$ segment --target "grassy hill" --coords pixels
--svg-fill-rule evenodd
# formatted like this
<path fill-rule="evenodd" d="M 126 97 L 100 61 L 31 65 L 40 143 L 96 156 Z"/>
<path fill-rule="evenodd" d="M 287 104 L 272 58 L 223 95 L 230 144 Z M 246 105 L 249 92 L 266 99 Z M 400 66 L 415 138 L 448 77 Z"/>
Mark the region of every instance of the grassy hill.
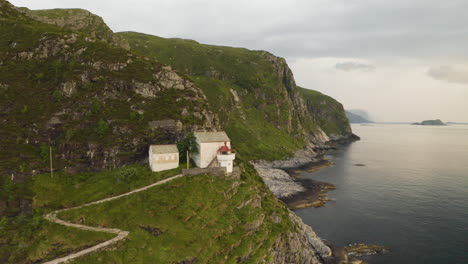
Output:
<path fill-rule="evenodd" d="M 55 168 L 59 170 L 78 171 L 111 168 L 143 160 L 146 156 L 148 145 L 152 143 L 172 142 L 185 133 L 198 128 L 213 129 L 218 127 L 216 114 L 212 113 L 202 91 L 181 75 L 165 68 L 159 63 L 134 54 L 124 49 L 112 46 L 105 42 L 82 33 L 39 22 L 26 16 L 7 5 L 3 5 L 1 22 L 0 35 L 0 126 L 0 148 L 10 150 L 0 152 L 0 174 L 11 175 L 20 179 L 47 170 L 50 145 L 53 149 Z M 151 126 L 150 122 L 168 119 L 179 121 L 182 127 L 168 131 L 159 127 Z"/>
<path fill-rule="evenodd" d="M 336 138 L 352 134 L 352 131 L 344 110 L 343 105 L 331 97 L 323 94 L 317 91 L 298 87 L 300 93 L 304 100 L 308 110 L 314 123 L 322 129 L 326 134 L 332 138 Z"/>
<path fill-rule="evenodd" d="M 323 129 L 329 136 L 338 137 L 345 137 L 351 134 L 349 123 L 345 116 L 342 105 L 332 98 L 317 92 L 297 87 L 292 73 L 284 59 L 275 56 L 265 51 L 254 51 L 246 49 L 201 44 L 193 40 L 177 39 L 167 39 L 135 32 L 124 32 L 116 34 L 130 42 L 130 48 L 140 54 L 144 54 L 172 67 L 187 75 L 203 89 L 214 110 L 219 114 L 221 123 L 235 143 L 237 149 L 252 159 L 279 159 L 289 156 L 296 150 L 311 142 L 318 142 L 316 137 Z"/>
<path fill-rule="evenodd" d="M 258 178 L 252 168 L 249 166 L 243 169 L 243 182 L 235 181 L 204 175 L 181 178 L 171 183 L 150 189 L 144 192 L 102 204 L 62 213 L 59 217 L 87 225 L 119 228 L 130 231 L 130 237 L 111 251 L 102 251 L 77 260 L 73 263 L 144 263 L 148 262 L 165 263 L 180 263 L 187 260 L 197 259 L 197 263 L 236 263 L 240 260 L 244 263 L 257 263 L 271 259 L 271 247 L 286 233 L 296 231 L 298 227 L 289 219 L 289 212 L 282 203 L 275 199 Z M 179 169 L 154 174 L 145 166 L 131 166 L 98 173 L 84 173 L 71 175 L 64 173 L 55 174 L 53 178 L 48 174 L 39 175 L 29 182 L 29 187 L 34 194 L 33 204 L 34 212 L 32 216 L 24 216 L 13 218 L 3 218 L 0 224 L 0 261 L 8 263 L 33 263 L 52 259 L 111 238 L 111 235 L 77 230 L 46 222 L 41 215 L 56 209 L 71 207 L 119 194 L 180 173 Z"/>
<path fill-rule="evenodd" d="M 111 251 L 106 251 L 78 260 L 79 263 L 108 262 L 124 263 L 143 262 L 156 257 L 163 263 L 181 263 L 197 258 L 198 263 L 259 263 L 308 261 L 316 258 L 316 254 L 300 224 L 290 217 L 287 208 L 273 196 L 248 162 L 253 159 L 277 159 L 289 156 L 307 144 L 322 144 L 318 136 L 324 131 L 331 136 L 350 136 L 349 124 L 341 118 L 342 105 L 332 99 L 317 93 L 300 90 L 295 84 L 293 76 L 284 59 L 262 51 L 204 45 L 180 39 L 166 39 L 135 33 L 113 34 L 100 18 L 84 10 L 54 10 L 36 11 L 17 9 L 4 0 L 0 0 L 0 199 L 0 263 L 32 263 L 45 260 L 92 245 L 109 237 L 105 234 L 83 232 L 51 224 L 42 220 L 42 215 L 56 209 L 74 206 L 127 191 L 175 174 L 178 170 L 161 173 L 151 173 L 146 165 L 148 145 L 175 142 L 189 132 L 197 130 L 226 130 L 237 152 L 237 164 L 242 168 L 241 180 L 237 182 L 207 176 L 189 177 L 122 200 L 66 213 L 63 217 L 89 224 L 120 227 L 131 230 L 130 238 Z M 158 122 L 169 119 L 174 121 L 174 127 L 161 127 Z M 50 157 L 54 163 L 54 178 L 47 173 Z M 150 235 L 147 231 L 156 228 L 164 233 L 159 236 Z M 123 44 L 126 40 L 130 45 L 130 50 Z"/>

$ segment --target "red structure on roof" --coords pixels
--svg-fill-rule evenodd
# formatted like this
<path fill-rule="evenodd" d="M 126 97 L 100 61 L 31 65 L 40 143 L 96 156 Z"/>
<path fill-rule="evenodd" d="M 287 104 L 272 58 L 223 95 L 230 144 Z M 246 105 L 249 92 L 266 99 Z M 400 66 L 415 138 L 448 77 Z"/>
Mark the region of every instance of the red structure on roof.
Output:
<path fill-rule="evenodd" d="M 231 152 L 231 149 L 227 146 L 227 142 L 224 142 L 224 146 L 221 147 L 218 151 L 222 153 L 227 153 Z"/>

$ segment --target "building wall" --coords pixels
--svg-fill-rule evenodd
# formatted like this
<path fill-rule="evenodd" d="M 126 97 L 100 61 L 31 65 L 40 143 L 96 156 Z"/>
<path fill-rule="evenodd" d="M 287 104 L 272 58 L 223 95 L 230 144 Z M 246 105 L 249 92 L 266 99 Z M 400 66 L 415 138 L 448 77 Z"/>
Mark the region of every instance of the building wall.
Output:
<path fill-rule="evenodd" d="M 150 153 L 149 159 L 150 167 L 152 171 L 161 171 L 173 169 L 178 167 L 179 165 L 179 153 L 172 153 L 158 154 L 154 154 Z"/>
<path fill-rule="evenodd" d="M 217 155 L 220 147 L 224 146 L 224 142 L 208 142 L 200 143 L 197 138 L 197 142 L 199 145 L 199 152 L 200 153 L 191 155 L 192 158 L 196 164 L 199 168 L 206 168 Z M 227 146 L 230 147 L 230 142 L 227 142 Z"/>
<path fill-rule="evenodd" d="M 218 165 L 220 167 L 225 167 L 227 172 L 228 173 L 232 173 L 233 169 L 233 162 L 235 158 L 235 154 L 231 153 L 232 154 L 228 154 L 222 155 L 224 154 L 219 154 L 217 155 Z"/>

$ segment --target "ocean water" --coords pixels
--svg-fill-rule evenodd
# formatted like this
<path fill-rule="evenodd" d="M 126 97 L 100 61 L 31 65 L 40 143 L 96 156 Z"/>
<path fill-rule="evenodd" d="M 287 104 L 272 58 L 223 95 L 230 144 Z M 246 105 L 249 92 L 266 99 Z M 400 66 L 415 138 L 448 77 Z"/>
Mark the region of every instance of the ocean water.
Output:
<path fill-rule="evenodd" d="M 468 125 L 455 125 L 439 127 L 425 126 L 376 124 L 368 126 L 353 125 L 353 132 L 361 137 L 361 140 L 339 150 L 329 153 L 329 158 L 335 163 L 332 167 L 311 173 L 303 173 L 302 177 L 333 183 L 338 189 L 329 192 L 329 197 L 333 200 L 321 208 L 310 208 L 298 210 L 295 212 L 324 239 L 341 246 L 358 242 L 383 245 L 390 248 L 390 253 L 364 258 L 370 263 L 416 263 L 464 264 L 468 263 Z M 354 164 L 366 164 L 358 167 Z"/>

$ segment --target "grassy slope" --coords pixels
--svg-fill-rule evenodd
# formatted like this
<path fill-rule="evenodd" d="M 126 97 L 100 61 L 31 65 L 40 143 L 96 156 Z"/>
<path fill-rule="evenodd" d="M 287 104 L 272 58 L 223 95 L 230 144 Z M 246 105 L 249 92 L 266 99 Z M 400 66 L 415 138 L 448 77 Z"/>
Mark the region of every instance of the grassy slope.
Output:
<path fill-rule="evenodd" d="M 299 91 L 303 98 L 307 106 L 308 110 L 316 124 L 328 135 L 347 135 L 351 134 L 351 128 L 343 107 L 343 105 L 331 97 L 323 94 L 317 91 L 312 90 L 298 87 Z"/>
<path fill-rule="evenodd" d="M 159 70 L 161 65 L 153 61 L 140 58 L 123 49 L 112 47 L 102 41 L 90 42 L 85 41 L 86 35 L 79 34 L 76 42 L 68 45 L 67 50 L 45 59 L 11 59 L 16 53 L 33 51 L 47 40 L 54 41 L 69 35 L 72 31 L 37 22 L 6 6 L 2 6 L 3 12 L 0 21 L 0 124 L 0 148 L 10 150 L 0 152 L 0 173 L 7 174 L 15 172 L 26 173 L 39 169 L 45 169 L 48 161 L 47 146 L 53 145 L 58 168 L 80 164 L 82 158 L 87 156 L 86 149 L 89 143 L 97 144 L 105 148 L 118 147 L 121 155 L 129 155 L 128 160 L 135 160 L 134 154 L 144 153 L 149 142 L 164 142 L 166 134 L 160 131 L 151 131 L 147 123 L 152 120 L 171 119 L 180 120 L 187 125 L 200 122 L 191 116 L 181 116 L 181 108 L 187 108 L 191 114 L 194 107 L 204 107 L 204 102 L 187 100 L 180 97 L 191 97 L 190 91 L 167 90 L 160 93 L 157 98 L 145 100 L 128 87 L 135 81 L 143 83 L 153 80 L 153 74 Z M 120 71 L 97 70 L 89 65 L 97 61 L 107 63 L 122 63 L 130 60 L 133 61 Z M 61 89 L 64 83 L 70 81 L 77 82 L 77 93 L 70 97 L 64 96 Z M 60 118 L 64 125 L 53 131 L 45 129 L 50 118 L 60 112 Z M 98 80 L 81 83 L 80 78 L 85 73 Z M 57 154 L 70 153 L 65 159 Z M 138 144 L 134 146 L 128 143 L 136 139 Z M 143 114 L 137 113 L 134 109 L 143 110 Z M 117 84 L 123 84 L 122 88 L 116 88 Z M 86 50 L 80 54 L 76 53 L 82 49 Z"/>
<path fill-rule="evenodd" d="M 196 257 L 199 263 L 235 263 L 239 260 L 244 263 L 255 263 L 268 258 L 271 246 L 279 234 L 291 229 L 287 209 L 269 192 L 250 166 L 246 166 L 242 175 L 242 181 L 234 181 L 208 176 L 185 177 L 165 185 L 153 188 L 144 192 L 106 203 L 66 212 L 59 216 L 77 222 L 80 218 L 86 225 L 122 228 L 131 232 L 129 239 L 123 242 L 111 251 L 102 251 L 77 260 L 76 263 L 94 263 L 98 262 L 111 263 L 174 263 Z M 109 235 L 75 230 L 46 222 L 41 216 L 46 213 L 56 209 L 73 206 L 119 194 L 177 174 L 179 169 L 158 173 L 150 172 L 148 168 L 139 166 L 133 166 L 114 170 L 91 174 L 87 173 L 75 175 L 57 174 L 52 178 L 46 174 L 37 176 L 29 184 L 34 194 L 34 214 L 32 218 L 19 217 L 11 220 L 4 218 L 0 226 L 1 242 L 0 259 L 10 255 L 6 263 L 26 263 L 42 260 L 50 259 L 109 238 Z M 148 226 L 158 228 L 165 233 L 156 238 L 141 228 Z M 273 223 L 272 215 L 278 216 L 282 219 L 280 223 Z M 255 226 L 255 221 L 260 221 L 261 225 Z"/>
<path fill-rule="evenodd" d="M 93 246 L 98 243 L 113 238 L 112 234 L 78 230 L 51 223 L 38 215 L 33 217 L 28 217 L 22 216 L 14 218 L 3 218 L 0 222 L 0 263 L 13 263 L 17 264 L 28 263 L 39 263 L 72 253 L 80 249 Z"/>
<path fill-rule="evenodd" d="M 77 112 L 89 112 L 85 119 L 75 120 L 65 120 L 70 126 L 59 139 L 80 142 L 96 141 L 105 144 L 127 140 L 109 135 L 101 136 L 96 129 L 101 121 L 111 116 L 114 122 L 122 122 L 136 129 L 149 120 L 171 117 L 171 113 L 146 109 L 148 114 L 162 116 L 140 117 L 134 121 L 128 114 L 127 106 L 119 101 L 104 105 L 93 104 L 93 98 L 99 97 L 105 83 L 98 82 L 89 87 L 78 87 L 78 93 L 71 98 L 65 98 L 56 92 L 62 82 L 77 78 L 75 72 L 83 71 L 81 61 L 96 60 L 111 62 L 120 62 L 128 59 L 126 51 L 110 47 L 103 42 L 87 43 L 81 38 L 71 47 L 76 50 L 86 46 L 87 52 L 76 58 L 80 63 L 62 63 L 59 56 L 40 61 L 35 59 L 24 61 L 7 60 L 9 54 L 31 50 L 39 45 L 38 39 L 45 38 L 54 39 L 72 32 L 37 22 L 7 9 L 0 21 L 0 46 L 2 66 L 0 73 L 3 84 L 7 84 L 0 97 L 3 112 L 2 117 L 8 120 L 8 126 L 2 127 L 2 149 L 10 149 L 10 153 L 2 152 L 2 166 L 17 166 L 26 171 L 37 163 L 47 164 L 48 156 L 46 146 L 27 143 L 31 138 L 38 140 L 37 135 L 20 124 L 45 123 L 50 116 L 66 107 L 74 107 Z M 242 184 L 233 198 L 227 199 L 224 195 L 232 186 L 233 182 L 207 177 L 184 179 L 186 185 L 170 193 L 147 192 L 141 195 L 153 199 L 127 198 L 131 200 L 138 199 L 138 203 L 125 204 L 117 210 L 110 210 L 102 216 L 108 220 L 114 217 L 118 219 L 130 214 L 151 224 L 159 225 L 146 209 L 162 199 L 173 199 L 175 204 L 180 204 L 182 198 L 185 206 L 178 210 L 168 211 L 167 218 L 179 228 L 175 234 L 162 241 L 157 241 L 157 251 L 144 251 L 143 259 L 154 253 L 170 251 L 172 247 L 177 248 L 177 238 L 197 238 L 202 233 L 200 229 L 185 228 L 181 221 L 208 203 L 212 209 L 205 215 L 200 214 L 198 221 L 212 225 L 206 228 L 206 239 L 198 239 L 198 243 L 184 245 L 184 252 L 195 256 L 201 249 L 200 261 L 219 258 L 209 254 L 208 249 L 216 244 L 218 254 L 230 253 L 230 263 L 238 256 L 245 256 L 245 262 L 255 263 L 257 259 L 265 257 L 273 241 L 280 232 L 288 230 L 290 224 L 285 207 L 272 196 L 250 167 L 246 176 L 244 171 Z M 154 174 L 143 168 L 135 167 L 97 173 L 71 174 L 56 173 L 53 178 L 46 174 L 35 176 L 33 180 L 9 189 L 7 199 L 15 200 L 16 187 L 23 186 L 33 200 L 33 215 L 26 217 L 2 218 L 0 229 L 1 244 L 0 259 L 8 263 L 26 263 L 49 259 L 107 239 L 109 235 L 81 231 L 50 224 L 42 219 L 42 215 L 54 209 L 81 204 L 136 188 L 172 174 Z M 108 78 L 143 81 L 159 66 L 151 62 L 133 58 L 137 64 L 120 73 L 99 72 Z M 154 241 L 149 242 L 135 222 L 129 222 L 129 230 L 136 236 L 128 242 L 135 243 L 140 247 L 153 246 Z M 262 215 L 266 217 L 260 229 L 252 231 L 239 227 L 255 220 Z M 122 249 L 110 257 L 124 262 L 128 260 L 124 252 L 134 252 L 134 248 L 128 248 L 125 243 Z M 237 209 L 239 205 L 247 203 L 251 198 L 262 199 L 262 208 L 247 206 Z M 173 105 L 174 97 L 163 97 L 163 103 L 154 102 L 158 107 L 167 103 Z M 284 219 L 281 224 L 273 224 L 270 217 L 274 213 Z M 74 129 L 73 124 L 89 123 L 82 129 Z M 124 94 L 134 100 L 140 99 L 132 94 Z M 228 232 L 224 238 L 215 235 Z M 248 234 L 252 237 L 248 240 L 241 240 Z M 173 254 L 166 259 L 175 259 L 177 255 Z M 93 215 L 85 215 L 86 219 L 93 219 Z M 2 183 L 2 189 L 11 185 Z M 117 227 L 122 224 L 116 220 Z M 233 229 L 225 231 L 226 226 Z M 167 208 L 173 209 L 173 204 Z"/>
<path fill-rule="evenodd" d="M 50 9 L 48 10 L 34 10 L 30 11 L 33 15 L 43 19 L 48 19 L 52 21 L 57 20 L 64 21 L 63 23 L 66 27 L 81 31 L 81 32 L 90 34 L 90 33 L 94 32 L 98 35 L 102 36 L 102 38 L 111 36 L 114 34 L 110 29 L 105 23 L 102 18 L 93 14 L 86 10 L 80 9 Z"/>
<path fill-rule="evenodd" d="M 107 170 L 95 173 L 68 174 L 64 173 L 54 174 L 53 178 L 48 174 L 37 175 L 32 181 L 32 190 L 35 194 L 33 202 L 33 205 L 36 210 L 43 209 L 47 211 L 51 209 L 59 209 L 65 207 L 73 207 L 102 199 L 111 196 L 121 194 L 175 175 L 180 173 L 182 169 L 177 169 L 155 173 L 151 172 L 147 166 L 135 165 L 120 168 L 116 170 Z"/>
<path fill-rule="evenodd" d="M 202 88 L 214 110 L 218 113 L 223 124 L 237 150 L 252 159 L 280 159 L 290 155 L 296 150 L 304 146 L 304 139 L 299 135 L 299 131 L 295 130 L 289 133 L 285 125 L 288 121 L 288 106 L 280 101 L 287 96 L 281 88 L 283 80 L 279 80 L 271 60 L 272 55 L 262 51 L 253 51 L 241 48 L 203 45 L 191 40 L 177 39 L 165 39 L 154 36 L 131 32 L 117 33 L 117 35 L 127 39 L 130 43 L 132 49 L 173 67 L 179 71 L 188 75 L 198 86 Z M 237 92 L 241 102 L 236 103 L 230 91 L 231 89 Z"/>
<path fill-rule="evenodd" d="M 70 212 L 65 216 L 75 220 L 83 215 L 86 223 L 119 227 L 132 231 L 130 239 L 118 246 L 116 251 L 104 251 L 78 261 L 85 263 L 100 261 L 123 263 L 146 262 L 153 258 L 170 262 L 197 257 L 200 263 L 256 263 L 267 256 L 273 242 L 280 233 L 291 229 L 286 208 L 274 198 L 249 165 L 245 165 L 240 186 L 235 187 L 233 182 L 207 176 L 184 178 L 165 186 L 123 199 L 124 203 L 114 202 Z M 0 132 L 2 137 L 12 139 L 1 141 L 1 147 L 12 151 L 1 156 L 1 166 L 15 166 L 26 171 L 34 163 L 46 163 L 48 158 L 44 146 L 27 144 L 30 139 L 38 136 L 18 124 L 45 123 L 50 116 L 66 107 L 74 107 L 77 112 L 89 112 L 85 119 L 66 121 L 71 123 L 59 139 L 66 143 L 95 142 L 111 144 L 130 140 L 109 134 L 104 135 L 95 129 L 111 116 L 113 122 L 128 125 L 138 134 L 147 132 L 142 127 L 149 120 L 184 117 L 173 117 L 171 112 L 151 111 L 151 106 L 145 109 L 147 114 L 135 119 L 130 114 L 129 105 L 117 100 L 102 105 L 98 99 L 106 83 L 98 82 L 88 87 L 79 87 L 77 95 L 66 99 L 56 89 L 62 82 L 77 78 L 76 72 L 83 70 L 82 61 L 122 62 L 128 59 L 128 51 L 110 47 L 103 42 L 87 43 L 80 34 L 80 40 L 71 47 L 76 50 L 86 46 L 87 51 L 73 62 L 62 63 L 58 57 L 40 61 L 11 61 L 2 53 L 0 79 L 9 87 L 0 91 L 0 107 L 9 111 L 8 115 L 0 114 L 1 119 L 8 119 L 8 125 Z M 297 136 L 298 131 L 288 132 L 281 125 L 287 122 L 286 109 L 277 108 L 275 102 L 281 94 L 279 87 L 281 80 L 276 80 L 268 54 L 241 49 L 201 46 L 193 42 L 177 47 L 186 40 L 174 40 L 176 52 L 163 40 L 160 54 L 148 53 L 191 77 L 204 91 L 223 121 L 240 155 L 252 158 L 279 159 L 303 146 L 303 140 Z M 38 217 L 53 209 L 81 204 L 132 189 L 169 175 L 153 174 L 142 168 L 134 167 L 135 174 L 125 168 L 110 172 L 74 175 L 58 174 L 52 179 L 45 175 L 39 175 L 29 184 L 34 196 L 34 215 L 30 218 L 1 219 L 1 257 L 13 252 L 9 263 L 21 263 L 56 256 L 62 252 L 99 242 L 108 235 L 97 234 L 93 235 L 46 223 Z M 0 21 L 0 52 L 19 52 L 33 49 L 41 38 L 55 38 L 72 32 L 36 22 L 8 10 L 3 11 Z M 99 72 L 107 79 L 118 78 L 128 82 L 132 79 L 143 82 L 150 79 L 152 72 L 160 66 L 153 62 L 132 57 L 136 63 L 119 73 Z M 176 95 L 169 94 L 152 105 L 165 109 L 172 106 Z M 152 237 L 138 225 L 152 225 L 166 232 L 158 237 Z M 261 218 L 265 216 L 263 223 L 258 229 L 249 230 L 245 227 Z M 205 73 L 212 68 L 222 73 L 218 78 L 208 78 Z M 242 101 L 237 105 L 234 101 L 230 89 L 237 91 Z M 142 99 L 124 91 L 121 95 L 137 101 Z M 271 215 L 281 216 L 282 222 L 274 224 Z M 164 54 L 180 54 L 177 58 Z M 261 199 L 261 207 L 254 206 Z M 189 57 L 189 68 L 184 68 Z M 151 46 L 151 52 L 159 51 Z M 77 126 L 84 121 L 85 127 Z M 38 232 L 45 235 L 34 236 Z M 57 242 L 61 245 L 57 251 Z"/>
<path fill-rule="evenodd" d="M 106 240 L 114 236 L 109 234 L 77 230 L 50 223 L 42 218 L 43 215 L 57 209 L 76 206 L 123 193 L 180 173 L 180 169 L 156 173 L 151 172 L 146 166 L 131 166 L 113 170 L 96 173 L 68 174 L 63 173 L 55 174 L 53 178 L 48 174 L 39 175 L 26 183 L 33 194 L 33 214 L 29 216 L 23 216 L 12 218 L 3 218 L 0 222 L 0 259 L 8 263 L 29 263 L 41 260 L 46 260 L 72 252 L 84 247 L 88 247 L 96 244 L 100 241 Z"/>
<path fill-rule="evenodd" d="M 173 182 L 121 200 L 78 210 L 63 213 L 62 217 L 75 221 L 83 217 L 87 218 L 85 224 L 120 228 L 131 232 L 128 240 L 124 241 L 115 251 L 104 251 L 79 259 L 75 263 L 175 263 L 196 258 L 198 263 L 257 263 L 267 258 L 272 244 L 280 233 L 290 229 L 286 210 L 272 197 L 260 197 L 257 193 L 259 184 L 249 184 L 226 180 L 204 175 L 180 178 Z M 152 227 L 162 231 L 162 235 L 154 236 L 141 227 Z M 273 214 L 282 217 L 281 223 L 273 223 L 269 217 Z M 255 221 L 261 221 L 261 225 L 255 228 Z"/>

